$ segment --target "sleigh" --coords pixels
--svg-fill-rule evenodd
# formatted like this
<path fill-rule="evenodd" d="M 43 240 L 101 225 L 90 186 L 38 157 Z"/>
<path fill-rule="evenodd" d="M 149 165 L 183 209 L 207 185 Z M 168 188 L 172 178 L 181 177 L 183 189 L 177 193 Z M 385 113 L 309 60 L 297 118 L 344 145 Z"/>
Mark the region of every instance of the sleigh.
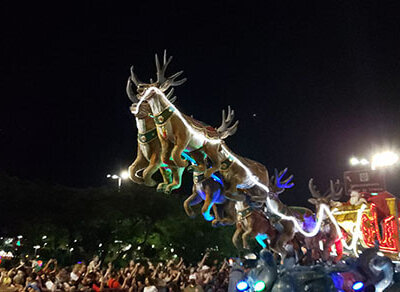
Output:
<path fill-rule="evenodd" d="M 399 229 L 400 223 L 398 213 L 398 199 L 393 196 L 387 197 L 380 201 L 379 205 L 373 202 L 369 202 L 366 204 L 355 205 L 345 204 L 332 209 L 334 216 L 342 230 L 344 236 L 347 242 L 350 242 L 357 232 L 359 238 L 358 247 L 367 248 L 374 247 L 376 240 L 379 244 L 379 250 L 386 255 L 396 260 L 400 259 L 399 253 L 400 249 Z M 360 211 L 361 213 L 361 219 L 357 225 L 357 221 Z M 385 209 L 384 213 L 377 211 Z M 366 208 L 362 210 L 362 206 L 366 206 Z"/>

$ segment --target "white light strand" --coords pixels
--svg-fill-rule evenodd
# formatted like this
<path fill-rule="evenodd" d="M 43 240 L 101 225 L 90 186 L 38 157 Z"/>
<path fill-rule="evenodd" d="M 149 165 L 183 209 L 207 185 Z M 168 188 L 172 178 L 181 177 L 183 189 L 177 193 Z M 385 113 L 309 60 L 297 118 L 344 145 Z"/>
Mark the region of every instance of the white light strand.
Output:
<path fill-rule="evenodd" d="M 324 204 L 320 204 L 316 225 L 312 231 L 305 231 L 295 217 L 286 215 L 278 211 L 273 205 L 269 196 L 268 195 L 266 201 L 268 209 L 283 219 L 292 221 L 297 231 L 308 237 L 312 237 L 318 234 L 324 217 L 323 216 L 325 212 L 334 225 L 341 241 L 342 241 L 343 247 L 349 250 L 353 250 L 355 255 L 357 255 L 357 242 L 361 235 L 361 216 L 366 207 L 365 203 L 362 205 L 357 214 L 357 219 L 355 233 L 352 238 L 351 244 L 347 245 L 340 228 L 337 222 L 328 206 Z M 258 178 L 237 158 L 235 154 L 229 151 L 220 139 L 212 139 L 208 138 L 202 133 L 191 126 L 173 104 L 168 100 L 163 92 L 156 87 L 149 87 L 141 97 L 139 103 L 137 104 L 136 111 L 132 112 L 134 114 L 138 113 L 141 103 L 144 101 L 154 92 L 160 96 L 167 105 L 174 108 L 174 112 L 180 119 L 187 129 L 194 135 L 201 138 L 206 142 L 216 144 L 221 142 L 222 149 L 229 155 L 235 158 L 234 162 L 244 169 L 246 173 L 253 183 L 261 188 L 269 194 L 269 187 L 259 182 Z"/>

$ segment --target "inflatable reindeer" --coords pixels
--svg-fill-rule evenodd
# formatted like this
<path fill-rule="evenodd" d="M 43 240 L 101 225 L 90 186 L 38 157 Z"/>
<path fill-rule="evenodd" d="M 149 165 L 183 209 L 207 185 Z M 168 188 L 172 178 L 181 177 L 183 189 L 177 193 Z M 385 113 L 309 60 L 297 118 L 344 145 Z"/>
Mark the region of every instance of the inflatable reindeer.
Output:
<path fill-rule="evenodd" d="M 163 162 L 170 166 L 187 167 L 189 163 L 181 157 L 184 151 L 188 152 L 200 150 L 205 153 L 211 162 L 212 166 L 209 170 L 202 162 L 197 163 L 199 168 L 205 170 L 205 176 L 210 177 L 212 173 L 220 168 L 219 151 L 221 147 L 221 141 L 236 132 L 238 121 L 232 126 L 215 129 L 179 112 L 166 97 L 164 93 L 170 88 L 184 83 L 187 79 L 176 80 L 184 71 L 176 73 L 169 77 L 165 77 L 165 72 L 173 57 L 170 57 L 167 61 L 166 52 L 164 52 L 163 64 L 161 67 L 157 54 L 155 58 L 157 71 L 157 81 L 149 84 L 140 82 L 133 70 L 130 79 L 137 87 L 139 101 L 137 111 L 139 111 L 144 102 L 148 103 L 151 109 L 157 129 L 157 133 L 161 144 L 161 158 Z M 171 190 L 169 185 L 164 188 L 167 193 Z"/>
<path fill-rule="evenodd" d="M 335 226 L 328 218 L 320 218 L 323 219 L 319 233 L 312 237 L 305 237 L 304 241 L 308 252 L 311 252 L 311 259 L 314 261 L 320 259 L 327 262 L 330 258 L 330 248 L 335 244 L 337 256 L 334 260 L 336 261 L 340 260 L 342 253 L 342 244 Z M 324 204 L 329 206 L 331 200 L 337 201 L 342 195 L 343 188 L 340 185 L 339 180 L 334 183 L 331 179 L 329 188 L 322 196 L 314 184 L 312 177 L 309 182 L 309 189 L 312 196 L 308 201 L 316 206 L 316 214 L 318 214 L 321 205 Z M 320 247 L 322 243 L 323 248 Z"/>
<path fill-rule="evenodd" d="M 137 142 L 138 140 L 137 152 L 137 156 L 134 162 L 129 167 L 130 179 L 136 183 L 148 186 L 155 186 L 156 182 L 152 177 L 157 170 L 160 170 L 164 182 L 159 184 L 157 190 L 162 192 L 166 186 L 169 185 L 171 190 L 179 188 L 181 183 L 182 168 L 174 167 L 169 168 L 161 167 L 161 145 L 158 137 L 155 123 L 151 115 L 151 108 L 147 103 L 143 103 L 140 108 L 140 110 L 137 110 L 137 106 L 138 100 L 132 86 L 131 78 L 129 77 L 126 90 L 129 98 L 133 103 L 130 109 L 135 116 L 138 133 Z M 168 100 L 172 96 L 173 92 L 172 89 L 167 95 Z M 138 174 L 142 171 L 142 175 Z M 174 98 L 170 100 L 173 102 Z"/>

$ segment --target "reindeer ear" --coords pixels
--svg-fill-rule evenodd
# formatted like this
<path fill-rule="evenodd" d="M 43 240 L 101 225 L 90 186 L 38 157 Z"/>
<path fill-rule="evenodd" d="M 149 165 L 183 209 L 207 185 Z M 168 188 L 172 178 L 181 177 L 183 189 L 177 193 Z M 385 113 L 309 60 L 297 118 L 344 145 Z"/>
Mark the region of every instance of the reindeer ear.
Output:
<path fill-rule="evenodd" d="M 309 197 L 308 202 L 314 205 L 318 205 L 318 201 L 314 198 L 310 198 Z"/>

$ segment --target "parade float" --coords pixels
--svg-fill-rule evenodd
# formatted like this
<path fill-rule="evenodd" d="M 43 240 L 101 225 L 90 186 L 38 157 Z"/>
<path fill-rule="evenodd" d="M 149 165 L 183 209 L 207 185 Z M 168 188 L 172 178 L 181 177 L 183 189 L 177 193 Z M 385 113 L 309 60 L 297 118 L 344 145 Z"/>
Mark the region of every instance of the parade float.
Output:
<path fill-rule="evenodd" d="M 305 207 L 285 205 L 279 197 L 285 190 L 293 187 L 292 176 L 287 176 L 287 168 L 279 173 L 276 169 L 271 177 L 263 164 L 235 153 L 229 148 L 226 141 L 229 136 L 234 135 L 238 126 L 238 121 L 234 122 L 234 112 L 229 106 L 227 112 L 223 111 L 221 126 L 213 127 L 181 112 L 175 105 L 174 88 L 184 83 L 187 78 L 179 79 L 183 70 L 167 77 L 166 71 L 173 58 L 164 53 L 162 60 L 155 56 L 156 70 L 156 79 L 147 83 L 140 81 L 132 65 L 126 88 L 129 99 L 133 102 L 130 109 L 135 118 L 138 131 L 137 157 L 129 168 L 130 177 L 133 182 L 157 188 L 159 192 L 170 193 L 181 186 L 184 170 L 193 172 L 193 189 L 183 206 L 188 216 L 195 216 L 192 206 L 202 204 L 201 212 L 205 220 L 210 221 L 213 226 L 236 225 L 232 241 L 239 250 L 249 250 L 248 238 L 254 238 L 262 248 L 255 265 L 242 279 L 237 278 L 232 291 L 361 291 L 372 288 L 381 292 L 393 283 L 393 261 L 398 260 L 400 251 L 398 207 L 398 199 L 386 191 L 383 185 L 369 180 L 375 173 L 364 171 L 345 174 L 344 183 L 330 180 L 328 191 L 321 193 L 311 178 L 309 182 L 310 196 L 309 202 L 315 206 L 315 211 Z M 153 176 L 159 170 L 164 180 L 157 184 Z"/>

